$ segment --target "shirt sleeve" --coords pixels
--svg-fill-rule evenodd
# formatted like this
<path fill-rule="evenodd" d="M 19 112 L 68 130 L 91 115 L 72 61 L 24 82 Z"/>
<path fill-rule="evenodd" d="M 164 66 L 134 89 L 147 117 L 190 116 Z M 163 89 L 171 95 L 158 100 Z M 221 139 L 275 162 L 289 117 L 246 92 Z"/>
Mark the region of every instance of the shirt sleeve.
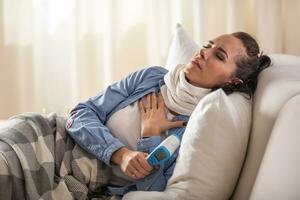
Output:
<path fill-rule="evenodd" d="M 76 109 L 68 120 L 66 127 L 70 135 L 75 141 L 80 146 L 85 150 L 93 155 L 98 159 L 104 162 L 108 165 L 112 165 L 111 164 L 110 160 L 113 153 L 120 148 L 125 146 L 120 140 L 112 135 L 107 127 L 102 123 L 94 112 L 87 107 L 86 108 Z"/>

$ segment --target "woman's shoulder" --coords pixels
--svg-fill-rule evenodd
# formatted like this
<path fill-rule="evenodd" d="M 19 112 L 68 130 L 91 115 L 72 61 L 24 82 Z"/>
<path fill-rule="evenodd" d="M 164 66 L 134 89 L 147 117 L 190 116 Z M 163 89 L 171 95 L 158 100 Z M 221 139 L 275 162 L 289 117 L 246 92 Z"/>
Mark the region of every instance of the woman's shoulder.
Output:
<path fill-rule="evenodd" d="M 165 74 L 169 71 L 167 69 L 161 66 L 152 66 L 144 68 L 145 71 L 151 74 L 153 73 L 155 74 L 159 73 L 160 74 Z"/>
<path fill-rule="evenodd" d="M 133 79 L 143 81 L 148 80 L 154 80 L 163 78 L 164 76 L 168 71 L 168 70 L 163 67 L 159 66 L 149 66 L 151 67 L 146 67 L 138 70 L 130 75 L 129 77 L 130 79 L 135 78 Z"/>

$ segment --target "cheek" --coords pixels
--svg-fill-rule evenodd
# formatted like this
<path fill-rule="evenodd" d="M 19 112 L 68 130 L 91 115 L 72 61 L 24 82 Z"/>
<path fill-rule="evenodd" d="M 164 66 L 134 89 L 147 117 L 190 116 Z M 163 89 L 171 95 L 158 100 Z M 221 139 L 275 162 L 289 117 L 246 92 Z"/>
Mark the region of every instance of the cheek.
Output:
<path fill-rule="evenodd" d="M 210 77 L 214 79 L 212 81 L 217 84 L 222 84 L 228 81 L 229 80 L 231 75 L 230 70 L 226 69 L 226 66 L 220 65 L 216 66 L 215 65 L 212 69 L 211 67 L 211 74 L 212 76 Z"/>

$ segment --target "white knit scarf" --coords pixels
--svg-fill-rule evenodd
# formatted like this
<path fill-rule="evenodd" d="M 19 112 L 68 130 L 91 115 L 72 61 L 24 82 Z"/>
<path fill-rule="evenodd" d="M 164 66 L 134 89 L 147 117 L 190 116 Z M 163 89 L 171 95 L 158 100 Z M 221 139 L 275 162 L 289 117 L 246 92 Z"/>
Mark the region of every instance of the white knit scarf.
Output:
<path fill-rule="evenodd" d="M 171 110 L 183 115 L 191 115 L 192 111 L 194 110 L 198 103 L 205 95 L 209 93 L 210 89 L 203 88 L 195 86 L 187 82 L 183 69 L 185 65 L 180 64 L 173 69 L 168 72 L 164 77 L 165 84 L 161 88 L 161 93 L 163 97 L 165 103 L 167 107 Z"/>

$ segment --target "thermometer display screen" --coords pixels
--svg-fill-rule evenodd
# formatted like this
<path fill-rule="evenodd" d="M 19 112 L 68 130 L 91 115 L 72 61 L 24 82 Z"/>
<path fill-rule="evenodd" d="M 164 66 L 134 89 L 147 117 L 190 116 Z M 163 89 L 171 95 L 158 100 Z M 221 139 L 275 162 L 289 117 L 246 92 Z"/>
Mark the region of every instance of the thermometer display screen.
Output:
<path fill-rule="evenodd" d="M 159 161 L 163 159 L 165 158 L 163 157 L 165 157 L 163 152 L 161 151 L 157 151 L 159 152 L 155 153 L 155 158 Z"/>

